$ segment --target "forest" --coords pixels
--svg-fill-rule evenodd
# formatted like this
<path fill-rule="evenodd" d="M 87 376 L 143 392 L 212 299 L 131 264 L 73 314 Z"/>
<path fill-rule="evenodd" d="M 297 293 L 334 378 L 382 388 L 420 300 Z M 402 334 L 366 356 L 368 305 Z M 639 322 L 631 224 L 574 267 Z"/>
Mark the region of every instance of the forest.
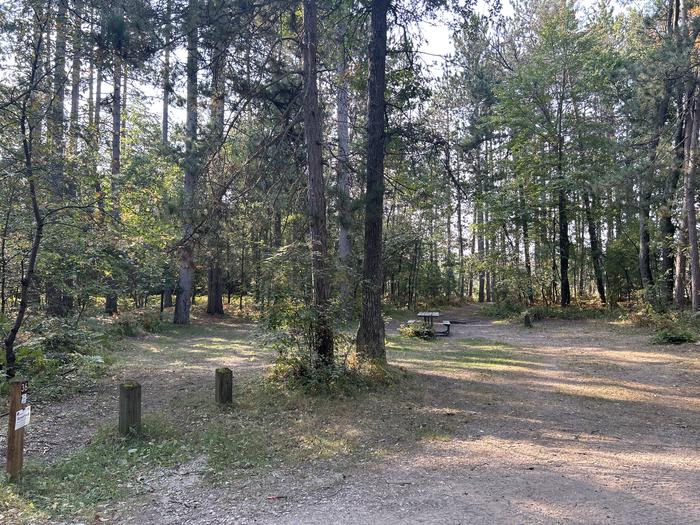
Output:
<path fill-rule="evenodd" d="M 113 502 L 130 498 L 132 486 L 155 468 L 174 469 L 219 453 L 227 466 L 211 466 L 220 491 L 227 469 L 252 469 L 263 487 L 277 487 L 274 464 L 285 449 L 287 466 L 312 462 L 309 478 L 326 479 L 328 461 L 380 450 L 407 472 L 419 447 L 469 441 L 475 430 L 446 423 L 444 413 L 508 422 L 512 435 L 485 423 L 495 451 L 523 430 L 506 416 L 541 422 L 541 437 L 597 418 L 566 416 L 579 410 L 605 411 L 603 430 L 584 429 L 589 436 L 613 433 L 617 420 L 644 442 L 624 442 L 642 454 L 652 442 L 685 456 L 689 471 L 650 457 L 635 466 L 643 482 L 634 491 L 652 490 L 654 460 L 680 476 L 672 480 L 679 507 L 654 510 L 654 522 L 691 523 L 700 516 L 680 487 L 698 488 L 700 264 L 696 203 L 700 132 L 700 2 L 694 0 L 17 0 L 0 2 L 0 413 L 14 377 L 26 377 L 36 395 L 36 427 L 29 427 L 29 473 L 21 485 L 0 485 L 0 522 L 50 523 L 85 515 L 112 523 L 139 523 L 143 508 Z M 305 481 L 293 481 L 296 497 L 264 489 L 269 508 L 241 505 L 218 521 L 167 505 L 147 523 L 446 523 L 468 514 L 466 507 L 431 515 L 424 503 L 415 516 L 400 514 L 407 496 L 392 492 L 385 509 L 338 515 L 338 508 L 297 499 L 308 492 Z M 488 506 L 489 490 L 482 488 L 473 523 L 598 523 L 612 507 L 620 523 L 639 523 L 650 515 L 612 491 L 587 510 L 573 510 L 560 500 L 515 507 L 525 489 L 510 487 L 512 502 Z M 100 402 L 115 402 L 117 382 L 132 377 L 144 384 L 146 412 L 172 412 L 174 419 L 147 420 L 143 436 L 121 441 L 105 430 L 112 414 Z M 227 365 L 234 369 L 234 413 L 211 410 L 201 422 L 191 412 L 211 401 L 192 382 L 211 382 L 204 368 Z M 71 432 L 48 448 L 49 460 L 34 459 L 32 436 L 59 432 L 50 412 L 79 414 L 76 402 L 96 395 L 86 426 L 91 436 Z M 118 489 L 96 473 L 99 455 L 120 464 Z M 449 379 L 462 382 L 468 405 L 452 405 Z M 381 482 L 381 488 L 419 490 L 416 479 Z M 413 320 L 419 310 L 433 310 L 444 325 Z M 407 446 L 404 456 L 390 456 L 384 438 Z M 178 421 L 207 428 L 206 438 L 181 429 Z M 168 485 L 162 502 L 191 497 Z M 463 482 L 454 465 L 433 475 Z M 509 460 L 496 454 L 486 461 L 506 470 Z M 656 422 L 640 429 L 649 402 Z M 606 460 L 611 472 L 624 467 L 622 456 Z M 567 383 L 565 368 L 591 392 Z M 646 435 L 673 424 L 672 436 Z M 540 413 L 543 402 L 561 409 L 556 414 Z M 540 449 L 519 450 L 535 457 L 550 457 Z M 481 487 L 493 487 L 493 478 L 483 477 Z"/>

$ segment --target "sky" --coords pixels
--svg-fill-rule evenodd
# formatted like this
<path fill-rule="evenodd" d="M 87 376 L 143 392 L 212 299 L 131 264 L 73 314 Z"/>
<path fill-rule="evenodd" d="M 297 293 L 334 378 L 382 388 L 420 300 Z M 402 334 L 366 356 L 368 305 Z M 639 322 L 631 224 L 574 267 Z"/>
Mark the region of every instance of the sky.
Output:
<path fill-rule="evenodd" d="M 441 73 L 444 62 L 444 58 L 452 54 L 454 50 L 451 32 L 444 15 L 434 20 L 419 22 L 417 31 L 422 37 L 422 41 L 419 47 L 420 57 L 432 75 L 438 77 Z M 161 109 L 160 95 L 159 91 L 143 86 L 143 90 L 146 94 L 154 96 L 153 107 L 153 112 L 160 113 Z M 184 108 L 171 107 L 171 120 L 180 123 L 184 122 Z M 507 16 L 512 15 L 513 11 L 510 0 L 501 0 L 503 14 Z M 488 14 L 488 2 L 484 0 L 478 0 L 476 10 L 484 14 Z M 598 0 L 578 0 L 578 6 L 585 8 L 597 4 Z M 608 0 L 617 9 L 621 9 L 622 0 Z M 645 0 L 633 0 L 632 2 L 626 1 L 627 4 L 632 3 L 639 4 Z"/>

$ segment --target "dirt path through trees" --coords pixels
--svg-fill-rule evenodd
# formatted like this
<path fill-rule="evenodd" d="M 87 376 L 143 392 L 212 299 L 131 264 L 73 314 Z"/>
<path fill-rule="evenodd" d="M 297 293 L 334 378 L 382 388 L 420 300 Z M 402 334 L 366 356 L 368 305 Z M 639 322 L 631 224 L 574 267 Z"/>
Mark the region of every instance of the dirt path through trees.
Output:
<path fill-rule="evenodd" d="M 212 479 L 212 457 L 197 453 L 181 464 L 142 475 L 136 498 L 128 505 L 114 501 L 99 510 L 112 523 L 193 524 L 272 523 L 664 523 L 700 523 L 700 449 L 700 360 L 696 346 L 650 346 L 648 333 L 599 321 L 547 321 L 531 329 L 479 318 L 472 309 L 450 313 L 468 319 L 468 324 L 453 326 L 453 336 L 433 342 L 416 342 L 390 334 L 387 347 L 390 361 L 409 372 L 404 382 L 388 393 L 364 394 L 356 399 L 308 406 L 273 397 L 262 408 L 254 409 L 252 393 L 269 356 L 250 335 L 253 326 L 226 322 L 204 324 L 134 341 L 102 388 L 51 408 L 51 419 L 38 412 L 29 437 L 29 456 L 55 458 L 86 444 L 97 427 L 114 421 L 114 386 L 120 378 L 134 377 L 144 384 L 145 412 L 168 414 L 184 426 L 215 424 L 216 414 L 197 419 L 195 407 L 209 399 L 213 368 L 224 365 L 233 367 L 240 404 L 222 418 L 235 418 L 226 432 L 236 441 L 239 426 L 263 447 L 259 463 L 247 443 L 234 452 L 250 458 L 251 465 L 223 466 Z M 91 423 L 65 426 L 82 410 Z M 245 427 L 269 412 L 268 427 Z M 48 435 L 57 443 L 45 453 L 39 444 Z"/>

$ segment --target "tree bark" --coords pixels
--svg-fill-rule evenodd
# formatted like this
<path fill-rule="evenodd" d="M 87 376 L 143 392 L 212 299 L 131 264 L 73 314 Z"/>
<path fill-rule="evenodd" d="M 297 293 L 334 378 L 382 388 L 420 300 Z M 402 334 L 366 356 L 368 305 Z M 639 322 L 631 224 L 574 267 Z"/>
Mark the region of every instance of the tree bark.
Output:
<path fill-rule="evenodd" d="M 329 308 L 330 304 L 330 285 L 327 264 L 327 243 L 326 204 L 325 200 L 321 143 L 321 117 L 318 100 L 317 75 L 317 10 L 315 0 L 303 0 L 304 41 L 303 52 L 304 86 L 304 123 L 307 157 L 308 191 L 308 212 L 310 225 L 313 295 L 315 312 L 313 349 L 320 363 L 329 364 L 333 362 L 334 344 Z"/>
<path fill-rule="evenodd" d="M 196 204 L 197 183 L 199 168 L 196 148 L 198 111 L 197 107 L 198 89 L 198 0 L 189 0 L 187 16 L 187 53 L 186 74 L 187 78 L 186 127 L 184 170 L 183 204 L 181 212 L 182 220 L 182 238 L 179 251 L 180 258 L 179 275 L 174 317 L 174 324 L 189 324 L 194 274 L 194 215 Z"/>
<path fill-rule="evenodd" d="M 212 181 L 222 181 L 224 177 L 223 172 L 224 168 L 221 150 L 223 146 L 224 136 L 224 114 L 225 90 L 224 77 L 227 47 L 224 36 L 218 27 L 215 31 L 216 39 L 212 49 L 213 55 L 211 64 L 212 90 L 210 116 L 210 126 L 211 134 L 209 142 L 212 146 L 210 168 L 210 177 Z M 215 199 L 212 203 L 213 208 L 209 218 L 210 222 L 208 230 L 210 243 L 208 277 L 207 314 L 224 315 L 223 296 L 223 276 L 222 257 L 223 249 L 220 238 L 221 216 L 221 205 Z"/>
<path fill-rule="evenodd" d="M 57 4 L 56 21 L 56 35 L 53 70 L 54 87 L 49 130 L 51 146 L 51 197 L 57 203 L 62 203 L 68 197 L 65 172 L 65 88 L 67 81 L 66 70 L 67 0 L 59 0 Z M 72 298 L 66 291 L 67 284 L 63 276 L 59 273 L 50 278 L 46 283 L 45 289 L 46 293 L 47 311 L 48 315 L 63 317 L 68 314 L 72 306 Z"/>
<path fill-rule="evenodd" d="M 122 66 L 121 49 L 114 51 L 113 60 L 112 134 L 111 149 L 111 163 L 110 167 L 111 175 L 111 216 L 116 224 L 120 219 L 119 198 L 119 179 L 121 168 L 121 136 L 122 130 L 121 119 L 122 102 L 121 98 L 122 88 Z M 115 291 L 116 283 L 112 277 L 108 277 L 106 284 L 109 291 L 105 298 L 105 313 L 112 316 L 118 312 L 118 297 Z M 117 17 L 123 17 L 122 7 L 115 7 L 115 13 Z"/>
<path fill-rule="evenodd" d="M 338 148 L 336 169 L 337 173 L 338 211 L 338 256 L 342 274 L 340 280 L 340 294 L 345 316 L 348 320 L 352 318 L 352 294 L 350 269 L 352 265 L 352 247 L 350 233 L 351 222 L 350 197 L 349 140 L 349 86 L 347 66 L 346 41 L 347 26 L 343 20 L 338 27 L 338 40 L 341 46 L 341 55 L 337 66 L 338 88 L 336 101 L 337 105 L 337 124 Z"/>
<path fill-rule="evenodd" d="M 163 145 L 167 146 L 169 142 L 169 115 L 170 93 L 172 89 L 170 78 L 171 73 L 170 56 L 171 51 L 172 29 L 171 15 L 172 7 L 172 0 L 167 0 L 166 5 L 166 18 L 165 37 L 164 60 L 162 87 L 163 91 L 162 96 L 162 141 Z"/>
<path fill-rule="evenodd" d="M 387 13 L 391 0 L 371 0 L 371 12 L 369 53 L 367 140 L 367 168 L 365 202 L 364 253 L 362 272 L 362 291 L 363 295 L 361 319 L 357 335 L 357 350 L 359 359 L 381 363 L 386 362 L 384 321 L 382 315 L 382 287 L 383 279 L 382 246 L 384 183 L 385 126 L 385 93 L 386 83 L 385 72 L 387 29 Z"/>
<path fill-rule="evenodd" d="M 696 92 L 693 98 L 692 108 L 692 120 L 689 149 L 684 189 L 684 201 L 687 213 L 687 224 L 689 251 L 691 290 L 691 304 L 694 311 L 700 309 L 700 262 L 698 246 L 696 206 L 696 178 L 698 158 L 698 129 L 700 125 L 700 89 L 696 88 Z"/>
<path fill-rule="evenodd" d="M 82 18 L 82 0 L 75 0 L 73 5 L 74 15 L 72 46 L 73 59 L 72 60 L 70 121 L 69 136 L 69 146 L 68 150 L 71 157 L 76 155 L 78 139 L 80 134 L 79 129 L 80 79 L 81 81 L 82 51 L 83 47 L 81 26 Z M 73 181 L 69 181 L 69 194 L 75 195 L 75 185 Z M 75 176 L 75 169 L 73 169 L 71 174 Z"/>
<path fill-rule="evenodd" d="M 524 189 L 521 183 L 519 187 L 521 218 L 521 224 L 523 239 L 524 259 L 528 285 L 526 293 L 527 298 L 530 305 L 534 304 L 534 291 L 532 279 L 532 269 L 530 256 L 529 235 L 529 219 L 526 204 Z"/>
<path fill-rule="evenodd" d="M 585 214 L 588 227 L 589 239 L 591 250 L 591 255 L 593 264 L 597 290 L 601 303 L 606 304 L 605 282 L 603 274 L 602 253 L 599 240 L 598 231 L 593 213 L 591 201 L 595 204 L 596 198 L 591 188 L 585 188 L 582 193 Z"/>
<path fill-rule="evenodd" d="M 674 155 L 673 164 L 665 182 L 664 191 L 664 205 L 661 211 L 660 228 L 662 235 L 661 262 L 662 277 L 664 285 L 664 301 L 669 304 L 673 302 L 673 298 L 675 282 L 674 275 L 674 248 L 675 226 L 672 218 L 674 209 L 676 192 L 683 166 L 684 154 L 685 119 L 683 117 L 683 109 L 687 107 L 687 102 L 690 97 L 690 93 L 685 97 L 681 89 L 677 96 L 678 116 L 674 141 Z"/>

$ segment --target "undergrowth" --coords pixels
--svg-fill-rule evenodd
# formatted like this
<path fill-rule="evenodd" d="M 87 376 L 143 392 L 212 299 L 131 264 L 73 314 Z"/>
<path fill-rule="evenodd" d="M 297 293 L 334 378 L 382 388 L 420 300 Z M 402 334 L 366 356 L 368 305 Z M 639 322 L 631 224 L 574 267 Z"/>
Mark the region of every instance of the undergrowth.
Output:
<path fill-rule="evenodd" d="M 107 334 L 79 325 L 67 319 L 45 318 L 29 324 L 22 333 L 15 348 L 16 360 L 16 375 L 28 378 L 32 398 L 53 399 L 80 392 L 95 385 L 97 380 L 101 377 L 110 361 L 109 353 L 114 343 Z M 8 386 L 4 374 L 0 375 L 0 395 L 8 395 Z M 5 353 L 0 356 L 0 365 L 5 366 Z"/>
<path fill-rule="evenodd" d="M 486 304 L 479 310 L 480 314 L 490 317 L 501 319 L 520 319 L 525 312 L 530 313 L 531 318 L 536 321 L 547 319 L 575 320 L 598 319 L 612 319 L 619 316 L 619 311 L 609 309 L 605 307 L 573 304 L 566 307 L 543 305 L 536 305 L 528 307 L 521 304 L 507 301 Z"/>
<path fill-rule="evenodd" d="M 626 320 L 639 327 L 652 328 L 655 332 L 651 342 L 655 344 L 679 344 L 697 342 L 700 331 L 700 317 L 694 312 L 671 310 L 659 312 L 653 309 L 650 305 L 644 303 L 629 310 L 625 317 Z"/>
<path fill-rule="evenodd" d="M 138 436 L 123 437 L 116 435 L 114 427 L 103 428 L 86 448 L 50 464 L 41 464 L 30 461 L 25 467 L 22 480 L 15 488 L 16 495 L 32 502 L 34 508 L 53 515 L 70 516 L 81 516 L 95 508 L 98 504 L 122 499 L 144 488 L 144 476 L 157 467 L 166 467 L 184 460 L 190 455 L 187 445 L 179 437 L 176 429 L 161 418 L 148 417 L 144 419 L 143 432 Z"/>
<path fill-rule="evenodd" d="M 335 357 L 332 363 L 320 362 L 309 346 L 304 336 L 288 332 L 277 332 L 268 334 L 264 338 L 264 344 L 276 351 L 276 358 L 266 378 L 271 383 L 285 386 L 294 389 L 299 389 L 310 395 L 334 397 L 351 397 L 359 392 L 390 384 L 397 380 L 398 374 L 390 367 L 385 364 L 362 363 L 355 356 L 354 340 L 344 333 L 340 332 L 335 334 Z"/>
<path fill-rule="evenodd" d="M 435 340 L 436 334 L 433 326 L 428 323 L 422 322 L 410 322 L 410 321 L 399 326 L 398 331 L 403 335 L 407 337 L 413 337 L 426 340 Z"/>

